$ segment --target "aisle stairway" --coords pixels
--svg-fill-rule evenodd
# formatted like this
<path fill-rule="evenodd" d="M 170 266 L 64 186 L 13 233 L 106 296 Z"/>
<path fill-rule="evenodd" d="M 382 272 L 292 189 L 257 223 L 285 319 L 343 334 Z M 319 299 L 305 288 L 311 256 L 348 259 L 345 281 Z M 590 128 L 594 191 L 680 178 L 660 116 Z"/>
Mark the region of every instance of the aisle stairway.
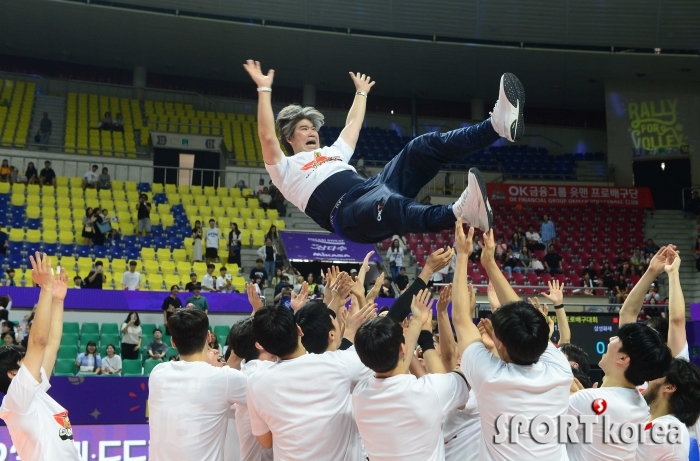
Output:
<path fill-rule="evenodd" d="M 34 143 L 34 137 L 38 132 L 44 111 L 48 113 L 49 118 L 52 122 L 52 134 L 49 141 L 49 145 L 58 145 L 63 146 L 64 142 L 65 126 L 65 105 L 66 99 L 62 97 L 49 96 L 45 95 L 38 95 L 35 101 L 29 133 L 29 137 L 28 142 Z M 60 149 L 49 149 L 53 151 L 57 151 Z"/>

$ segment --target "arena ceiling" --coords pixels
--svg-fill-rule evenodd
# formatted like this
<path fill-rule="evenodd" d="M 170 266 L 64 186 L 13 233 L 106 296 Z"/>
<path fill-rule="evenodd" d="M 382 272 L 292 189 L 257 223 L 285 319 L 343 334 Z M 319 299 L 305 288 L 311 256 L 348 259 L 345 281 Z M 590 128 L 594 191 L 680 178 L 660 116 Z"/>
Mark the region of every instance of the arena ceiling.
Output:
<path fill-rule="evenodd" d="M 505 71 L 515 72 L 526 86 L 529 103 L 541 107 L 603 109 L 603 87 L 605 79 L 635 79 L 700 82 L 700 1 L 696 0 L 471 0 L 313 1 L 251 0 L 64 0 L 0 0 L 0 54 L 14 55 L 121 68 L 143 65 L 153 72 L 240 81 L 248 79 L 240 64 L 247 58 L 259 59 L 265 67 L 275 67 L 277 83 L 297 87 L 309 82 L 321 90 L 351 91 L 347 71 L 363 71 L 377 80 L 376 93 L 403 98 L 417 92 L 420 97 L 464 101 L 477 97 L 495 101 L 499 74 Z"/>

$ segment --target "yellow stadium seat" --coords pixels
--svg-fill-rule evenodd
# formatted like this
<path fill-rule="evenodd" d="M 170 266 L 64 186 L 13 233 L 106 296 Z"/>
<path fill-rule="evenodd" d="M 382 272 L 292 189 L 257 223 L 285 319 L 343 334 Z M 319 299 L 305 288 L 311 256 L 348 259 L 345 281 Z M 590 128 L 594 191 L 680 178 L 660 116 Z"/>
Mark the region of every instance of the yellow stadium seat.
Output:
<path fill-rule="evenodd" d="M 164 188 L 163 184 L 159 183 L 153 183 L 151 186 L 151 190 L 153 194 L 163 193 L 164 189 Z"/>
<path fill-rule="evenodd" d="M 44 197 L 49 196 L 53 196 L 55 193 L 55 187 L 52 185 L 45 185 L 40 188 L 38 185 L 34 184 L 28 186 L 28 193 L 36 195 L 40 193 Z"/>
<path fill-rule="evenodd" d="M 193 195 L 195 204 L 199 207 L 204 206 L 206 206 L 208 202 L 207 201 L 207 197 L 203 195 Z"/>
<path fill-rule="evenodd" d="M 255 209 L 259 208 L 259 202 L 257 198 L 250 198 L 247 200 L 247 204 L 249 208 Z"/>
<path fill-rule="evenodd" d="M 194 202 L 194 198 L 193 196 L 188 194 L 184 194 L 184 195 L 180 193 L 180 200 L 184 207 L 185 206 L 192 205 Z"/>
<path fill-rule="evenodd" d="M 71 200 L 71 204 L 73 208 L 76 208 L 85 210 L 86 208 L 86 204 L 85 200 L 81 197 L 77 197 L 73 196 Z"/>
<path fill-rule="evenodd" d="M 120 277 L 126 270 L 126 260 L 120 259 L 114 259 L 111 261 L 111 265 L 112 273 L 117 275 Z"/>
<path fill-rule="evenodd" d="M 272 225 L 272 221 L 269 219 L 263 219 L 259 221 L 260 228 L 266 232 L 267 233 Z"/>
<path fill-rule="evenodd" d="M 150 291 L 163 291 L 163 286 L 164 280 L 162 275 L 158 274 L 148 274 L 146 277 Z"/>
<path fill-rule="evenodd" d="M 220 197 L 221 199 L 221 207 L 228 209 L 233 207 L 234 199 L 231 197 Z"/>
<path fill-rule="evenodd" d="M 164 187 L 164 192 L 168 195 L 177 193 L 177 185 L 173 184 L 165 184 Z"/>
<path fill-rule="evenodd" d="M 29 229 L 26 234 L 26 238 L 27 242 L 32 243 L 37 243 L 41 241 L 41 232 L 42 231 L 38 230 Z"/>
<path fill-rule="evenodd" d="M 46 207 L 41 210 L 42 216 L 44 218 L 48 218 L 55 219 L 56 217 L 56 209 L 52 207 L 48 207 L 47 209 Z"/>
<path fill-rule="evenodd" d="M 72 231 L 73 229 L 73 220 L 69 219 L 59 219 L 58 223 L 58 227 L 60 231 Z"/>
<path fill-rule="evenodd" d="M 207 272 L 206 263 L 202 262 L 194 262 L 192 266 L 192 271 L 197 274 L 200 280 L 203 276 Z"/>
<path fill-rule="evenodd" d="M 151 274 L 155 274 L 159 272 L 159 264 L 157 261 L 153 260 L 144 260 L 143 263 L 144 270 L 150 275 Z"/>
<path fill-rule="evenodd" d="M 172 205 L 163 203 L 164 204 L 158 204 L 157 209 L 158 213 L 162 215 L 163 214 L 169 214 L 171 211 L 171 206 Z"/>
<path fill-rule="evenodd" d="M 71 225 L 71 230 L 61 230 L 59 233 L 59 242 L 63 245 L 69 245 L 73 243 L 74 243 L 74 237 L 75 233 L 72 229 L 72 222 Z"/>
<path fill-rule="evenodd" d="M 258 227 L 258 220 L 255 218 L 249 218 L 245 220 L 245 222 L 247 229 L 252 230 L 256 230 Z"/>
<path fill-rule="evenodd" d="M 180 287 L 182 285 L 180 279 L 181 278 L 177 275 L 172 274 L 168 274 L 164 276 L 164 282 L 167 290 L 169 291 L 173 285 Z"/>
<path fill-rule="evenodd" d="M 165 215 L 160 215 L 161 222 L 164 227 L 174 226 L 174 216 L 171 214 L 163 214 Z"/>
<path fill-rule="evenodd" d="M 57 227 L 57 223 L 56 219 L 52 218 L 43 218 L 42 221 L 42 227 L 45 231 L 48 230 L 55 230 Z"/>
<path fill-rule="evenodd" d="M 253 216 L 259 220 L 265 219 L 266 217 L 265 210 L 258 208 L 253 210 Z"/>
<path fill-rule="evenodd" d="M 188 185 L 179 185 L 177 188 L 178 193 L 182 196 L 183 195 L 191 195 L 190 192 L 190 186 Z"/>
<path fill-rule="evenodd" d="M 57 199 L 57 204 L 58 208 L 69 209 L 70 212 L 71 202 L 71 201 L 70 197 L 66 196 L 58 196 Z"/>
<path fill-rule="evenodd" d="M 10 193 L 11 187 L 10 183 L 8 182 L 4 182 L 0 183 L 0 194 L 6 194 Z M 0 125 L 2 125 L 2 120 L 0 117 Z"/>
<path fill-rule="evenodd" d="M 274 220 L 278 219 L 279 215 L 277 210 L 275 209 L 268 209 L 267 212 L 267 217 L 272 220 L 274 221 Z"/>
<path fill-rule="evenodd" d="M 209 197 L 208 198 L 208 205 L 212 207 L 218 207 L 221 205 L 221 201 L 220 197 L 216 196 L 211 196 Z"/>
<path fill-rule="evenodd" d="M 242 293 L 245 293 L 246 289 L 246 282 L 244 277 L 241 277 L 236 276 L 232 277 L 232 286 L 238 291 Z"/>
<path fill-rule="evenodd" d="M 247 202 L 245 198 L 235 198 L 234 203 L 235 203 L 235 207 L 239 209 L 243 209 L 247 208 Z"/>
<path fill-rule="evenodd" d="M 266 231 L 262 230 L 253 230 L 252 233 L 253 240 L 252 243 L 253 247 L 259 247 L 264 245 L 265 243 L 265 235 Z"/>
<path fill-rule="evenodd" d="M 64 176 L 57 176 L 56 178 L 56 182 L 57 186 L 64 187 L 68 186 L 69 184 L 69 178 Z"/>
<path fill-rule="evenodd" d="M 244 219 L 250 219 L 253 215 L 253 210 L 249 208 L 238 208 L 238 212 L 241 218 Z"/>
<path fill-rule="evenodd" d="M 79 272 L 89 272 L 93 265 L 93 260 L 89 257 L 79 257 L 77 263 Z"/>
<path fill-rule="evenodd" d="M 170 261 L 171 259 L 171 253 L 170 249 L 166 248 L 161 248 L 156 251 L 156 253 L 157 259 L 161 262 L 166 261 Z"/>
<path fill-rule="evenodd" d="M 120 223 L 120 230 L 122 235 L 134 235 L 136 230 L 134 225 L 130 223 Z"/>
<path fill-rule="evenodd" d="M 103 189 L 99 190 L 99 196 L 100 200 L 111 200 L 112 198 L 112 191 L 108 189 Z"/>
<path fill-rule="evenodd" d="M 55 229 L 44 229 L 42 237 L 44 243 L 54 244 L 56 243 L 58 239 L 58 235 Z"/>
<path fill-rule="evenodd" d="M 178 261 L 176 264 L 177 271 L 183 281 L 184 280 L 189 279 L 189 276 L 192 271 L 192 267 L 190 263 L 185 261 Z"/>
<path fill-rule="evenodd" d="M 58 186 L 56 189 L 56 196 L 59 197 L 69 197 L 70 193 L 70 189 L 68 187 L 62 186 Z"/>
<path fill-rule="evenodd" d="M 212 207 L 210 206 L 205 205 L 199 207 L 199 214 L 204 217 L 207 218 L 212 216 Z"/>
<path fill-rule="evenodd" d="M 226 235 L 228 234 L 228 229 L 230 228 L 231 220 L 231 219 L 225 216 L 221 216 L 223 217 L 218 217 L 217 220 L 219 227 L 220 230 L 225 231 Z"/>
<path fill-rule="evenodd" d="M 69 179 L 69 183 L 72 189 L 75 188 L 81 188 L 82 186 L 82 178 L 80 177 L 72 177 L 70 178 Z"/>
<path fill-rule="evenodd" d="M 155 250 L 152 248 L 143 247 L 145 248 L 141 248 L 141 252 L 140 252 L 142 260 L 155 260 Z"/>
<path fill-rule="evenodd" d="M 136 191 L 138 190 L 138 186 L 136 182 L 132 181 L 125 181 L 124 183 L 124 187 L 127 192 L 132 191 Z"/>
<path fill-rule="evenodd" d="M 124 189 L 124 181 L 120 180 L 112 180 L 111 184 L 112 186 L 113 191 L 120 191 Z"/>
<path fill-rule="evenodd" d="M 174 249 L 172 252 L 172 257 L 174 261 L 178 263 L 186 261 L 187 255 L 186 250 L 182 248 L 178 248 L 180 249 Z"/>
<path fill-rule="evenodd" d="M 11 204 L 14 206 L 24 206 L 25 204 L 25 195 L 23 194 L 14 193 L 11 197 Z"/>
<path fill-rule="evenodd" d="M 54 208 L 56 203 L 56 198 L 52 195 L 43 195 L 41 199 L 41 206 L 44 210 L 48 208 Z"/>
<path fill-rule="evenodd" d="M 24 241 L 25 233 L 23 229 L 19 228 L 17 229 L 11 229 L 9 233 L 9 240 L 15 242 L 20 242 Z"/>
<path fill-rule="evenodd" d="M 163 275 L 167 275 L 174 274 L 176 266 L 174 261 L 166 260 L 160 262 L 160 265 L 161 271 Z"/>
<path fill-rule="evenodd" d="M 194 196 L 199 196 L 203 195 L 203 191 L 201 186 L 196 186 L 194 185 L 190 187 L 190 193 Z"/>
<path fill-rule="evenodd" d="M 229 196 L 228 189 L 225 187 L 218 187 L 216 190 L 216 195 L 218 195 L 220 197 L 227 197 Z"/>
<path fill-rule="evenodd" d="M 284 230 L 286 228 L 286 224 L 284 220 L 280 219 L 277 219 L 273 221 L 274 225 L 276 226 L 278 231 L 280 230 Z"/>
<path fill-rule="evenodd" d="M 65 267 L 67 270 L 71 271 L 75 270 L 76 264 L 76 259 L 72 256 L 62 256 L 59 261 L 59 263 L 61 267 Z"/>
<path fill-rule="evenodd" d="M 229 189 L 229 194 L 233 199 L 239 198 L 242 196 L 241 191 L 239 188 L 234 188 L 236 187 Z"/>
<path fill-rule="evenodd" d="M 27 206 L 26 211 L 27 218 L 32 219 L 38 219 L 41 215 L 41 210 L 39 206 L 33 205 L 35 206 Z"/>
<path fill-rule="evenodd" d="M 126 192 L 123 190 L 113 190 L 113 198 L 117 203 L 121 202 L 125 202 L 125 204 L 127 199 L 126 196 Z"/>
<path fill-rule="evenodd" d="M 14 183 L 12 187 L 12 193 L 15 194 L 25 194 L 26 192 L 26 184 L 22 183 Z"/>

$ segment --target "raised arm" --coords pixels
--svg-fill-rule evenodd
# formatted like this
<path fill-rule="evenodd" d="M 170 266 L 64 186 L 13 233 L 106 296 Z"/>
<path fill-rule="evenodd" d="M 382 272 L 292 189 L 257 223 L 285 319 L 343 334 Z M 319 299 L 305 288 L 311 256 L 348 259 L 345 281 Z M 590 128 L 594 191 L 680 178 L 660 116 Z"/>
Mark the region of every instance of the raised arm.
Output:
<path fill-rule="evenodd" d="M 457 337 L 458 357 L 461 357 L 468 346 L 473 343 L 481 340 L 481 336 L 477 327 L 472 320 L 474 313 L 472 309 L 467 281 L 467 272 L 469 257 L 473 249 L 473 237 L 474 229 L 470 227 L 468 235 L 465 236 L 461 217 L 457 222 L 456 227 L 455 237 L 457 256 L 457 261 L 454 274 L 452 304 L 452 319 Z"/>
<path fill-rule="evenodd" d="M 54 280 L 52 292 L 52 305 L 51 324 L 48 342 L 44 353 L 44 357 L 42 365 L 47 376 L 51 375 L 56 362 L 57 352 L 60 346 L 63 326 L 63 320 L 64 302 L 67 292 L 67 285 L 68 275 L 61 267 L 57 267 L 57 272 Z"/>
<path fill-rule="evenodd" d="M 47 345 L 49 341 L 52 320 L 51 316 L 52 306 L 52 295 L 54 279 L 51 266 L 51 258 L 36 251 L 35 257 L 30 256 L 30 260 L 32 267 L 32 278 L 35 285 L 41 287 L 39 298 L 37 304 L 35 316 L 32 325 L 32 330 L 29 336 L 27 350 L 23 363 L 26 368 L 38 382 L 41 382 L 41 368 L 43 364 Z"/>
<path fill-rule="evenodd" d="M 483 249 L 481 259 L 482 264 L 487 273 L 489 280 L 493 285 L 500 303 L 504 304 L 508 302 L 519 301 L 520 299 L 500 270 L 495 260 L 494 254 L 496 246 L 492 228 L 488 232 L 483 234 L 483 240 L 482 245 Z"/>
<path fill-rule="evenodd" d="M 542 293 L 540 294 L 550 301 L 551 301 L 554 307 L 557 319 L 557 323 L 559 330 L 559 338 L 558 345 L 567 344 L 571 343 L 571 333 L 566 313 L 563 304 L 563 294 L 562 285 L 558 280 L 548 281 L 549 289 L 550 289 L 549 293 Z"/>
<path fill-rule="evenodd" d="M 279 141 L 276 135 L 274 115 L 271 102 L 271 90 L 274 77 L 274 70 L 270 69 L 266 75 L 262 73 L 260 62 L 249 60 L 243 66 L 258 87 L 259 100 L 258 105 L 258 133 L 262 149 L 264 162 L 269 165 L 275 165 L 281 162 L 284 155 L 281 150 Z"/>
<path fill-rule="evenodd" d="M 452 284 L 449 284 L 441 290 L 439 299 L 436 306 L 437 314 L 440 349 L 440 356 L 445 370 L 454 370 L 457 364 L 456 349 L 456 343 L 448 314 L 447 309 L 452 297 Z"/>
<path fill-rule="evenodd" d="M 339 136 L 354 150 L 356 146 L 365 116 L 368 93 L 376 82 L 371 81 L 370 77 L 360 73 L 354 74 L 350 71 L 350 76 L 355 86 L 356 92 L 353 103 L 348 113 L 345 126 Z"/>
<path fill-rule="evenodd" d="M 669 248 L 675 252 L 675 246 L 671 245 L 660 248 L 659 250 L 650 261 L 648 269 L 629 293 L 619 313 L 619 327 L 629 323 L 635 323 L 644 302 L 645 295 L 654 281 L 664 270 L 666 263 L 666 253 Z"/>
<path fill-rule="evenodd" d="M 423 325 L 431 315 L 431 311 L 429 307 L 431 300 L 431 294 L 429 289 L 423 289 L 418 295 L 414 295 L 412 299 L 411 310 L 413 316 L 408 328 L 404 333 L 406 354 L 401 363 L 402 369 L 402 373 L 408 372 L 412 358 L 413 358 L 416 345 Z"/>
<path fill-rule="evenodd" d="M 678 252 L 670 250 L 666 252 L 667 258 L 667 263 L 664 269 L 668 275 L 669 287 L 669 302 L 668 313 L 669 327 L 667 344 L 670 349 L 673 356 L 676 357 L 682 352 L 686 344 L 685 313 L 685 302 L 680 282 L 679 269 L 681 261 Z"/>

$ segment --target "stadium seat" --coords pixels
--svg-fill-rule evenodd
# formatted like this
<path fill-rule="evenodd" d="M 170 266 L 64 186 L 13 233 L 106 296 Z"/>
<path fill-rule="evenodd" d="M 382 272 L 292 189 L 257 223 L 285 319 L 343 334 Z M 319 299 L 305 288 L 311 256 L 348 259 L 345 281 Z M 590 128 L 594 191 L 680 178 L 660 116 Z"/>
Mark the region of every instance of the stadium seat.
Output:
<path fill-rule="evenodd" d="M 142 369 L 142 365 L 140 360 L 127 360 L 122 360 L 122 376 L 142 376 L 143 374 Z"/>
<path fill-rule="evenodd" d="M 213 331 L 215 335 L 220 336 L 228 336 L 230 330 L 230 326 L 224 325 L 216 325 L 218 326 L 214 326 Z"/>
<path fill-rule="evenodd" d="M 120 341 L 120 335 L 118 334 L 102 334 L 100 338 L 100 344 L 104 346 L 108 345 L 109 344 L 113 344 L 116 348 Z"/>
<path fill-rule="evenodd" d="M 71 359 L 65 358 L 57 358 L 54 370 L 54 375 L 59 376 L 72 376 L 76 375 L 76 368 L 75 363 L 77 356 Z"/>
<path fill-rule="evenodd" d="M 79 334 L 79 323 L 77 322 L 64 322 L 63 325 L 63 335 L 70 334 Z"/>
<path fill-rule="evenodd" d="M 150 374 L 155 367 L 164 362 L 161 360 L 157 360 L 147 359 L 144 363 L 144 376 L 150 376 Z"/>
<path fill-rule="evenodd" d="M 84 322 L 81 326 L 81 337 L 86 334 L 99 334 L 99 324 L 95 322 Z"/>
<path fill-rule="evenodd" d="M 119 335 L 119 324 L 117 323 L 103 323 L 100 327 L 100 335 L 111 334 L 115 335 L 113 334 Z"/>
<path fill-rule="evenodd" d="M 60 345 L 63 346 L 73 346 L 77 347 L 79 343 L 79 341 L 78 334 L 73 333 L 75 334 L 64 334 L 62 335 Z"/>
<path fill-rule="evenodd" d="M 90 334 L 85 333 L 81 333 L 80 340 L 80 348 L 83 350 L 90 341 L 94 341 L 96 345 L 100 344 L 99 338 L 99 334 L 98 333 Z"/>
<path fill-rule="evenodd" d="M 57 359 L 69 359 L 75 361 L 77 357 L 78 353 L 78 346 L 60 346 L 57 355 Z"/>
<path fill-rule="evenodd" d="M 153 331 L 156 329 L 156 325 L 151 323 L 145 324 L 141 324 L 143 339 L 144 337 L 144 341 L 150 341 L 153 335 Z"/>

